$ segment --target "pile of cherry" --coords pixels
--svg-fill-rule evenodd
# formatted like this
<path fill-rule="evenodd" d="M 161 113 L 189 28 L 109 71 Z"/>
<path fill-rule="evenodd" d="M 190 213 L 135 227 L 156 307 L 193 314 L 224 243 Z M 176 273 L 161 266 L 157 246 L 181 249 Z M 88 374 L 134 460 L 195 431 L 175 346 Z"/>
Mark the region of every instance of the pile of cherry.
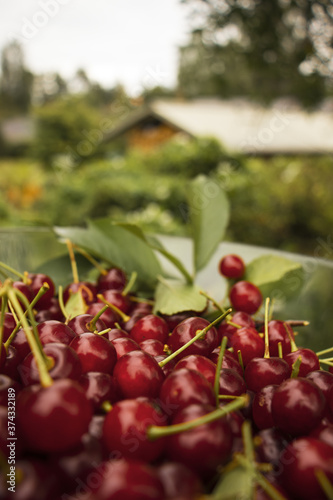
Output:
<path fill-rule="evenodd" d="M 215 494 L 215 487 L 227 472 L 245 463 L 257 471 L 258 483 L 255 488 L 254 499 L 324 500 L 332 498 L 333 468 L 333 366 L 322 367 L 315 351 L 295 346 L 296 323 L 268 318 L 268 312 L 259 320 L 256 314 L 263 303 L 262 293 L 255 285 L 243 280 L 244 262 L 237 256 L 229 255 L 220 260 L 219 271 L 230 282 L 229 297 L 231 307 L 212 324 L 201 314 L 188 311 L 170 316 L 153 314 L 153 301 L 140 299 L 126 289 L 127 277 L 122 270 L 113 267 L 101 273 L 96 283 L 74 282 L 64 290 L 62 300 L 65 304 L 73 294 L 81 293 L 87 306 L 85 313 L 66 319 L 52 280 L 47 275 L 29 274 L 19 281 L 6 280 L 1 286 L 0 431 L 0 459 L 1 467 L 0 498 L 23 500 L 109 500 L 121 498 L 125 500 L 183 500 L 205 498 L 226 498 Z M 15 416 L 15 495 L 8 491 L 8 390 L 16 392 Z"/>

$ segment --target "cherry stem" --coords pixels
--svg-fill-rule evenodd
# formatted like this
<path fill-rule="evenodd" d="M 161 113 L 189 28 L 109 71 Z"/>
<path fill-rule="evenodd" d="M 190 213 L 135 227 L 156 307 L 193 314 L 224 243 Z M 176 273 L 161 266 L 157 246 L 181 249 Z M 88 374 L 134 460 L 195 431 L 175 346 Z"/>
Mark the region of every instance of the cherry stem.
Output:
<path fill-rule="evenodd" d="M 11 302 L 21 322 L 23 328 L 32 353 L 35 359 L 40 379 L 41 384 L 44 388 L 53 385 L 53 380 L 48 371 L 47 360 L 48 358 L 44 354 L 40 341 L 38 343 L 37 337 L 39 341 L 38 333 L 34 332 L 35 328 L 33 315 L 28 302 L 25 296 L 17 290 L 7 284 L 7 292 L 8 298 Z M 18 295 L 23 304 L 26 300 L 28 313 L 32 321 L 33 329 L 29 324 L 18 299 Z"/>
<path fill-rule="evenodd" d="M 95 331 L 93 332 L 94 334 L 102 336 L 103 335 L 107 333 L 112 329 L 110 328 L 106 328 L 105 330 L 99 331 Z"/>
<path fill-rule="evenodd" d="M 244 371 L 244 364 L 243 362 L 241 350 L 238 350 L 237 353 L 238 358 L 240 366 L 241 366 L 243 373 Z"/>
<path fill-rule="evenodd" d="M 58 300 L 61 311 L 64 317 L 65 318 L 66 318 L 65 322 L 68 323 L 69 319 L 69 316 L 66 310 L 63 298 L 63 289 L 61 285 L 60 285 L 58 289 Z"/>
<path fill-rule="evenodd" d="M 163 360 L 159 362 L 159 366 L 162 368 L 170 361 L 176 357 L 182 352 L 189 346 L 202 337 L 208 332 L 210 328 L 211 328 L 222 320 L 229 314 L 232 312 L 232 309 L 230 308 L 208 325 L 208 326 L 201 330 L 191 339 L 188 342 L 172 353 L 166 358 Z"/>
<path fill-rule="evenodd" d="M 130 278 L 127 284 L 122 292 L 123 297 L 124 296 L 128 295 L 128 294 L 132 289 L 134 285 L 137 278 L 137 272 L 135 271 L 134 270 L 131 274 Z"/>
<path fill-rule="evenodd" d="M 302 355 L 298 356 L 294 363 L 292 365 L 292 372 L 290 376 L 290 378 L 297 378 L 299 373 L 301 362 L 302 364 Z"/>
<path fill-rule="evenodd" d="M 282 359 L 283 357 L 283 351 L 282 342 L 280 342 L 282 341 L 278 342 L 278 357 Z"/>
<path fill-rule="evenodd" d="M 225 313 L 225 309 L 213 298 L 206 293 L 206 292 L 202 290 L 201 289 L 199 293 L 209 300 L 221 313 Z"/>
<path fill-rule="evenodd" d="M 259 472 L 256 472 L 255 476 L 255 480 L 268 495 L 272 500 L 286 500 L 286 497 L 281 494 L 266 478 L 266 477 Z"/>
<path fill-rule="evenodd" d="M 333 500 L 333 485 L 323 470 L 319 469 L 315 470 L 315 474 L 320 485 L 324 492 L 327 497 L 328 500 Z"/>
<path fill-rule="evenodd" d="M 29 306 L 24 313 L 25 317 L 27 315 L 29 310 L 32 311 L 34 306 L 39 300 L 49 289 L 49 285 L 46 281 L 39 290 L 29 305 Z M 21 321 L 17 321 L 17 322 L 15 327 L 8 338 L 5 344 L 7 350 L 11 343 L 20 327 L 22 326 Z"/>
<path fill-rule="evenodd" d="M 0 261 L 0 267 L 1 267 L 7 271 L 13 274 L 19 278 L 20 278 L 23 282 L 25 277 L 23 273 L 21 273 L 10 266 Z"/>
<path fill-rule="evenodd" d="M 107 301 L 102 294 L 97 294 L 97 298 L 99 299 L 111 309 L 119 315 L 123 322 L 126 322 L 130 320 L 130 317 L 113 304 Z"/>
<path fill-rule="evenodd" d="M 73 248 L 76 250 L 90 262 L 100 273 L 100 274 L 105 275 L 107 274 L 107 271 L 102 267 L 98 261 L 93 258 L 90 254 L 75 244 L 72 243 Z"/>
<path fill-rule="evenodd" d="M 250 464 L 255 462 L 255 456 L 253 439 L 251 429 L 251 425 L 249 421 L 245 420 L 242 426 L 242 438 L 243 440 L 245 457 L 249 460 Z"/>
<path fill-rule="evenodd" d="M 92 320 L 87 323 L 88 330 L 91 331 L 96 331 L 96 323 L 101 316 L 109 307 L 110 306 L 106 305 L 100 309 L 93 318 Z"/>
<path fill-rule="evenodd" d="M 71 241 L 68 239 L 66 242 L 70 259 L 71 266 L 73 278 L 73 281 L 75 284 L 79 282 L 79 277 L 78 272 L 77 265 L 73 249 L 73 245 Z"/>
<path fill-rule="evenodd" d="M 331 348 L 328 348 L 324 350 L 317 352 L 316 353 L 317 356 L 323 355 L 333 351 L 333 347 L 329 347 Z"/>
<path fill-rule="evenodd" d="M 218 408 L 203 416 L 184 423 L 176 424 L 168 426 L 157 426 L 153 425 L 147 428 L 147 435 L 148 439 L 153 440 L 166 436 L 176 434 L 193 429 L 199 426 L 213 422 L 225 416 L 231 412 L 238 410 L 246 406 L 249 401 L 249 396 L 246 394 L 239 397 L 221 408 Z"/>
<path fill-rule="evenodd" d="M 227 323 L 232 326 L 237 328 L 238 329 L 242 328 L 242 326 L 238 324 L 233 322 L 234 321 L 228 320 L 227 319 Z"/>
<path fill-rule="evenodd" d="M 264 354 L 264 358 L 270 358 L 269 345 L 268 327 L 269 317 L 269 305 L 270 301 L 269 297 L 267 297 L 265 303 L 265 315 L 264 334 L 265 347 Z"/>
<path fill-rule="evenodd" d="M 319 359 L 319 362 L 325 364 L 329 366 L 333 366 L 333 358 L 332 360 L 330 359 Z"/>
<path fill-rule="evenodd" d="M 218 406 L 219 400 L 220 378 L 220 374 L 223 361 L 224 354 L 226 349 L 228 339 L 225 335 L 222 339 L 219 353 L 217 363 L 215 375 L 214 386 L 214 391 L 216 399 L 217 406 Z"/>
<path fill-rule="evenodd" d="M 286 320 L 285 323 L 286 323 L 292 327 L 299 326 L 307 326 L 311 323 L 309 321 L 303 320 Z"/>
<path fill-rule="evenodd" d="M 298 349 L 295 341 L 288 328 L 287 329 L 284 323 L 284 327 L 287 333 L 288 337 L 290 341 L 291 348 L 291 352 L 295 352 Z M 283 322 L 286 323 L 288 322 Z"/>

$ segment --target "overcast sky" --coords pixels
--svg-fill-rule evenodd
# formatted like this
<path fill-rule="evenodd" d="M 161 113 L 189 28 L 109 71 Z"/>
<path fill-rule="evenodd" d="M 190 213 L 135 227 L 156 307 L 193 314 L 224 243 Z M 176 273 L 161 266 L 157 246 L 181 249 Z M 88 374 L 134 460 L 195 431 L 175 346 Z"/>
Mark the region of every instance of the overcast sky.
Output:
<path fill-rule="evenodd" d="M 14 39 L 20 40 L 23 47 L 27 67 L 35 73 L 58 72 L 66 79 L 72 77 L 78 68 L 84 68 L 91 79 L 99 82 L 106 87 L 111 87 L 117 83 L 123 83 L 128 91 L 133 94 L 139 93 L 142 87 L 152 87 L 156 85 L 172 86 L 176 83 L 178 53 L 176 48 L 187 40 L 189 29 L 186 8 L 176 0 L 0 0 L 0 51 L 5 44 Z"/>

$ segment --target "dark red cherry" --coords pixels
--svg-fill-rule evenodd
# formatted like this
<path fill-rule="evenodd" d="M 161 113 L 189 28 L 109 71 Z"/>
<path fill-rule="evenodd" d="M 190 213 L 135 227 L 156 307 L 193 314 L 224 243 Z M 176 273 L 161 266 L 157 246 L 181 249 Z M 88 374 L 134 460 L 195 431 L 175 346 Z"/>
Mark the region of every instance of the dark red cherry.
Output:
<path fill-rule="evenodd" d="M 229 279 L 240 279 L 243 275 L 245 271 L 245 264 L 243 260 L 239 255 L 233 254 L 228 254 L 222 258 L 219 262 L 218 267 L 219 273 L 223 276 Z"/>
<path fill-rule="evenodd" d="M 124 355 L 130 352 L 134 351 L 141 350 L 140 346 L 133 340 L 131 338 L 120 336 L 122 337 L 112 339 L 111 341 L 116 350 L 118 360 Z"/>
<path fill-rule="evenodd" d="M 165 438 L 159 438 L 153 441 L 149 440 L 147 434 L 148 427 L 152 425 L 162 426 L 167 424 L 166 416 L 156 407 L 146 400 L 132 399 L 126 399 L 115 404 L 105 417 L 103 428 L 103 440 L 108 450 L 111 452 L 115 450 L 120 453 L 121 457 L 131 460 L 142 460 L 146 462 L 152 462 L 163 454 L 165 447 Z"/>
<path fill-rule="evenodd" d="M 243 377 L 243 370 L 235 354 L 227 350 L 224 353 L 222 363 L 222 368 L 232 369 L 236 371 Z M 217 363 L 220 350 L 220 347 L 218 347 L 210 354 L 209 359 L 211 359 L 216 365 Z"/>
<path fill-rule="evenodd" d="M 91 405 L 85 395 L 83 388 L 75 381 L 67 379 L 55 380 L 50 387 L 29 386 L 20 391 L 16 403 L 16 413 L 17 423 L 26 445 L 32 451 L 49 453 L 68 450 L 79 443 L 83 435 L 87 432 L 92 415 Z"/>
<path fill-rule="evenodd" d="M 22 386 L 18 381 L 14 380 L 7 375 L 0 373 L 0 406 L 7 406 L 8 404 L 8 397 L 11 392 L 17 396 L 18 392 L 22 389 Z"/>
<path fill-rule="evenodd" d="M 79 380 L 80 385 L 82 386 L 88 399 L 91 403 L 95 412 L 101 411 L 101 405 L 106 401 L 112 404 L 118 401 L 120 397 L 119 389 L 115 381 L 114 377 L 109 374 L 100 372 L 87 372 L 82 375 Z"/>
<path fill-rule="evenodd" d="M 268 463 L 272 464 L 273 466 L 277 468 L 279 464 L 281 454 L 284 449 L 289 443 L 283 433 L 282 433 L 277 429 L 273 427 L 266 427 L 258 432 L 255 436 L 255 452 L 257 456 L 259 462 Z"/>
<path fill-rule="evenodd" d="M 281 344 L 282 352 L 283 356 L 291 352 L 291 339 L 294 340 L 294 332 L 291 326 L 287 322 L 279 320 L 272 320 L 268 322 L 268 330 L 269 348 L 271 356 L 279 356 L 279 343 Z M 262 332 L 264 332 L 264 325 L 261 329 Z"/>
<path fill-rule="evenodd" d="M 131 306 L 131 302 L 128 296 L 122 294 L 121 291 L 117 290 L 104 290 L 101 294 L 106 301 L 119 309 L 126 314 L 129 313 Z M 100 297 L 98 300 L 103 303 L 103 302 Z"/>
<path fill-rule="evenodd" d="M 2 373 L 17 381 L 21 383 L 20 374 L 19 376 L 18 368 L 20 364 L 21 360 L 20 354 L 19 353 L 14 346 L 10 345 L 8 346 L 6 358 L 1 370 Z"/>
<path fill-rule="evenodd" d="M 80 360 L 77 354 L 69 345 L 58 343 L 51 343 L 49 344 L 45 344 L 43 348 L 44 354 L 48 357 L 52 359 L 53 365 L 49 370 L 49 373 L 52 379 L 57 380 L 55 379 L 66 378 L 76 380 L 82 375 L 82 368 Z M 36 383 L 40 383 L 40 378 L 35 359 L 33 354 L 29 353 L 21 363 L 18 368 L 23 385 L 30 385 Z"/>
<path fill-rule="evenodd" d="M 329 393 L 331 389 L 333 386 L 333 374 L 332 374 L 327 371 L 323 370 L 319 369 L 321 370 L 315 370 L 308 373 L 305 378 L 312 380 L 322 391 L 326 399 L 330 398 L 329 397 Z"/>
<path fill-rule="evenodd" d="M 216 471 L 218 467 L 224 465 L 228 459 L 232 449 L 233 439 L 229 424 L 226 419 L 222 418 L 213 422 L 201 425 L 188 431 L 175 434 L 168 437 L 167 444 L 167 454 L 169 459 L 180 462 L 188 467 L 198 475 L 198 477 L 204 478 L 211 477 Z M 178 411 L 172 420 L 171 424 L 174 425 L 190 421 L 201 417 L 209 413 L 215 409 L 215 406 L 200 404 L 193 404 Z"/>
<path fill-rule="evenodd" d="M 71 283 L 64 288 L 63 295 L 63 300 L 66 305 L 69 299 L 73 294 L 80 293 L 86 305 L 92 304 L 96 299 L 97 290 L 94 284 L 86 281 L 81 281 L 79 282 Z"/>
<path fill-rule="evenodd" d="M 184 320 L 176 326 L 169 337 L 168 344 L 173 353 L 174 352 L 191 340 L 202 330 L 211 324 L 206 319 L 199 317 L 192 317 Z M 218 335 L 215 327 L 211 327 L 205 335 L 201 338 L 190 345 L 181 353 L 175 358 L 178 360 L 190 354 L 199 354 L 208 357 L 211 352 L 218 346 Z"/>
<path fill-rule="evenodd" d="M 38 332 L 42 345 L 54 342 L 68 344 L 75 338 L 76 334 L 69 326 L 61 322 L 54 320 L 47 320 L 37 325 Z"/>
<path fill-rule="evenodd" d="M 243 311 L 236 311 L 231 316 L 229 321 L 241 327 L 246 327 L 244 326 L 255 328 L 255 322 L 252 316 L 249 314 Z"/>
<path fill-rule="evenodd" d="M 47 309 L 41 309 L 36 311 L 35 318 L 36 322 L 39 323 L 49 320 L 55 320 L 63 322 L 65 319 L 61 309 L 60 306 L 58 299 L 56 297 L 52 297 L 48 306 Z"/>
<path fill-rule="evenodd" d="M 107 308 L 100 316 L 100 318 L 103 322 L 106 328 L 115 328 L 115 324 L 120 322 L 121 320 L 119 316 L 115 311 L 110 308 Z M 93 317 L 98 314 L 101 309 L 106 305 L 101 302 L 95 302 L 91 304 L 90 304 L 86 311 L 86 315 L 87 313 Z"/>
<path fill-rule="evenodd" d="M 304 378 L 298 377 L 285 380 L 276 390 L 273 395 L 271 408 L 273 420 L 276 426 L 284 432 L 294 436 L 308 435 L 320 422 L 323 417 L 325 409 L 325 398 L 321 390 L 311 380 Z"/>
<path fill-rule="evenodd" d="M 77 335 L 87 332 L 95 332 L 93 331 L 101 332 L 107 329 L 106 325 L 100 317 L 95 323 L 92 327 L 91 323 L 95 317 L 93 315 L 86 313 L 75 316 L 68 323 L 68 325 L 75 333 Z"/>
<path fill-rule="evenodd" d="M 165 354 L 164 348 L 165 344 L 164 344 L 160 341 L 156 339 L 147 339 L 139 343 L 140 349 L 155 357 L 156 356 L 157 356 Z"/>
<path fill-rule="evenodd" d="M 16 322 L 12 313 L 5 312 L 3 322 L 3 342 L 7 342 L 6 341 L 16 326 Z M 0 316 L 1 318 L 1 314 L 0 312 Z"/>
<path fill-rule="evenodd" d="M 161 316 L 166 322 L 168 326 L 170 332 L 172 332 L 175 327 L 183 320 L 197 315 L 198 314 L 193 311 L 182 311 L 184 312 L 177 313 L 173 315 L 166 315 L 162 314 Z"/>
<path fill-rule="evenodd" d="M 23 294 L 28 302 L 29 303 L 31 302 L 34 296 L 32 291 L 30 287 L 25 283 L 22 281 L 14 281 L 12 284 L 13 288 L 14 288 Z M 23 310 L 26 310 L 26 305 L 25 301 L 19 301 Z"/>
<path fill-rule="evenodd" d="M 281 454 L 280 461 L 281 466 L 280 468 L 281 472 L 278 478 L 280 482 L 290 496 L 298 500 L 326 500 L 327 497 L 317 478 L 316 471 L 322 471 L 330 482 L 333 483 L 333 448 L 326 443 L 313 438 L 305 437 L 294 440 L 290 443 Z"/>
<path fill-rule="evenodd" d="M 272 357 L 268 358 L 254 358 L 249 361 L 245 368 L 244 375 L 245 381 L 248 389 L 254 392 L 257 392 L 267 385 L 278 385 L 290 376 L 290 368 L 287 362 L 283 359 L 276 357 Z"/>
<path fill-rule="evenodd" d="M 245 367 L 250 361 L 252 359 L 256 357 L 263 357 L 264 353 L 264 342 L 263 338 L 259 336 L 257 330 L 251 327 L 243 327 L 235 331 L 231 339 L 231 345 L 235 353 L 239 351 L 241 352 L 242 360 Z"/>
<path fill-rule="evenodd" d="M 15 348 L 17 352 L 17 354 L 20 360 L 23 360 L 30 352 L 31 351 L 29 343 L 28 343 L 25 331 L 21 328 L 16 332 L 16 333 L 11 343 L 11 346 Z"/>
<path fill-rule="evenodd" d="M 136 350 L 125 354 L 119 358 L 115 366 L 113 374 L 117 382 L 123 397 L 126 398 L 136 398 L 141 396 L 145 396 L 151 398 L 157 397 L 164 379 L 164 374 L 162 369 L 154 358 L 145 352 Z"/>
<path fill-rule="evenodd" d="M 169 499 L 175 498 L 186 499 L 198 498 L 203 494 L 204 490 L 202 482 L 199 478 L 193 471 L 183 464 L 176 461 L 166 461 L 157 467 L 157 473 L 163 485 L 166 498 Z"/>
<path fill-rule="evenodd" d="M 164 494 L 163 487 L 155 469 L 142 461 L 122 460 L 110 460 L 101 464 L 95 471 L 96 481 L 90 485 L 91 495 L 88 500 L 122 500 L 164 500 Z"/>
<path fill-rule="evenodd" d="M 138 343 L 140 344 L 143 340 L 152 339 L 158 340 L 164 344 L 167 343 L 169 334 L 169 328 L 167 324 L 163 318 L 153 314 L 149 314 L 139 319 L 134 325 L 130 332 L 130 337 Z"/>
<path fill-rule="evenodd" d="M 262 304 L 263 300 L 262 294 L 260 290 L 257 286 L 250 282 L 242 280 L 235 283 L 231 288 L 229 292 L 229 297 L 231 305 L 236 311 L 242 311 L 247 313 L 251 315 L 257 312 Z"/>
<path fill-rule="evenodd" d="M 252 404 L 252 418 L 257 428 L 261 430 L 271 428 L 275 426 L 274 420 L 273 419 L 271 406 L 274 393 L 279 386 L 277 385 L 266 385 L 255 393 Z"/>
<path fill-rule="evenodd" d="M 117 354 L 114 345 L 108 340 L 100 335 L 89 332 L 85 332 L 75 337 L 70 344 L 70 346 L 77 354 L 80 360 L 82 367 L 82 372 L 84 373 L 92 371 L 97 371 L 112 374 L 114 368 L 117 360 Z"/>
<path fill-rule="evenodd" d="M 309 434 L 309 437 L 312 437 L 321 441 L 325 442 L 331 446 L 333 447 L 333 425 L 323 421 Z"/>
<path fill-rule="evenodd" d="M 207 404 L 212 405 L 216 404 L 214 391 L 212 386 L 200 372 L 186 368 L 182 368 L 177 370 L 173 370 L 164 381 L 159 394 L 159 398 L 163 404 L 163 408 L 169 408 L 169 414 L 173 414 L 183 408 L 192 404 Z"/>
<path fill-rule="evenodd" d="M 219 394 L 224 395 L 239 396 L 246 393 L 246 385 L 243 377 L 238 374 L 235 370 L 223 368 L 220 373 L 219 382 Z"/>
<path fill-rule="evenodd" d="M 122 328 L 124 328 L 127 332 L 131 332 L 132 329 L 136 322 L 143 317 L 147 315 L 152 314 L 152 305 L 146 302 L 140 303 L 142 302 L 138 302 L 131 310 L 130 315 L 130 319 L 127 321 L 122 323 Z"/>
<path fill-rule="evenodd" d="M 112 342 L 114 340 L 118 338 L 129 338 L 129 333 L 124 330 L 120 328 L 112 328 L 112 329 L 105 333 L 103 336 Z"/>
<path fill-rule="evenodd" d="M 291 352 L 283 357 L 287 362 L 291 370 L 298 357 L 301 356 L 301 363 L 299 368 L 298 377 L 304 377 L 312 371 L 320 369 L 319 359 L 315 352 L 310 349 L 306 348 L 300 348 L 295 351 Z"/>
<path fill-rule="evenodd" d="M 185 357 L 178 361 L 174 369 L 177 370 L 177 369 L 186 368 L 200 372 L 214 387 L 216 368 L 216 364 L 208 358 L 203 356 L 199 355 L 192 354 Z"/>
<path fill-rule="evenodd" d="M 124 271 L 118 268 L 110 268 L 103 274 L 98 277 L 97 284 L 97 288 L 99 292 L 110 289 L 122 291 L 125 287 L 127 282 L 127 277 Z"/>
<path fill-rule="evenodd" d="M 55 293 L 55 285 L 53 280 L 48 276 L 42 273 L 28 273 L 29 286 L 32 291 L 33 297 L 34 298 L 42 286 L 46 283 L 49 285 L 49 288 L 44 295 L 40 298 L 35 306 L 36 310 L 46 309 L 48 308 Z"/>

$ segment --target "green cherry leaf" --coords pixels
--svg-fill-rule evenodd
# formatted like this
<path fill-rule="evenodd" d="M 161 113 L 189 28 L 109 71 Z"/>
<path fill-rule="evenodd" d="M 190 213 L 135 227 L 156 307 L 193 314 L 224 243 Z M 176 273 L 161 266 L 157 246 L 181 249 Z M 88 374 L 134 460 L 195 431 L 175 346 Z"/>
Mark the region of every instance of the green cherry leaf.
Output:
<path fill-rule="evenodd" d="M 155 294 L 155 300 L 154 313 L 158 313 L 169 315 L 175 314 L 184 311 L 189 311 L 191 310 L 199 312 L 203 311 L 206 308 L 207 300 L 200 292 L 200 288 L 196 285 L 189 285 L 177 280 L 167 279 L 160 277 Z"/>
<path fill-rule="evenodd" d="M 191 182 L 189 186 L 188 197 L 189 212 L 194 250 L 194 268 L 196 272 L 204 268 L 207 264 L 223 238 L 229 221 L 229 215 L 230 211 L 228 198 L 222 188 L 216 180 L 200 175 Z"/>
<path fill-rule="evenodd" d="M 254 476 L 252 470 L 241 466 L 237 466 L 229 470 L 228 470 L 223 474 L 215 487 L 213 492 L 209 497 L 210 500 L 237 500 L 235 499 L 249 500 L 253 499 L 255 483 L 254 480 Z"/>
<path fill-rule="evenodd" d="M 297 295 L 300 291 L 304 283 L 304 274 L 303 265 L 288 258 L 276 255 L 268 254 L 259 257 L 255 259 L 247 265 L 244 279 L 252 282 L 260 288 L 264 296 L 269 297 L 279 302 L 283 302 Z"/>
<path fill-rule="evenodd" d="M 82 292 L 79 290 L 78 292 L 71 294 L 70 295 L 65 305 L 66 318 L 69 319 L 73 318 L 81 314 L 85 313 L 87 309 L 87 305 L 84 299 L 83 298 Z"/>

